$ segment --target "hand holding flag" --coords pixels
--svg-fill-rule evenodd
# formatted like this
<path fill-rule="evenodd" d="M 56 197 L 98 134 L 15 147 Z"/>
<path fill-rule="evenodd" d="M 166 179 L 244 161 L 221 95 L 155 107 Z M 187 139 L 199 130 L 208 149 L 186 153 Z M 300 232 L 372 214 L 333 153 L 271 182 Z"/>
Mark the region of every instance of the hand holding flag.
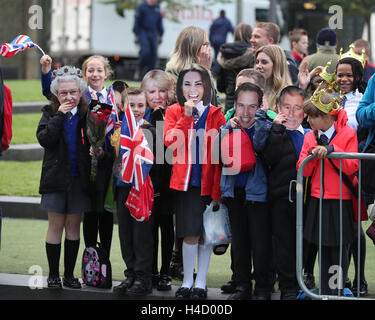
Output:
<path fill-rule="evenodd" d="M 0 55 L 7 58 L 12 57 L 18 53 L 18 52 L 26 50 L 33 47 L 37 47 L 42 53 L 44 55 L 45 55 L 44 51 L 36 44 L 31 40 L 31 38 L 25 35 L 19 35 L 10 43 L 4 43 L 0 44 Z"/>
<path fill-rule="evenodd" d="M 149 172 L 153 164 L 154 157 L 148 145 L 142 130 L 138 124 L 130 107 L 125 110 L 125 115 L 121 127 L 120 150 L 122 157 L 122 165 L 121 176 L 123 181 L 127 183 L 132 183 L 133 186 L 129 194 L 129 196 L 125 204 L 128 208 L 132 216 L 138 221 L 148 221 L 153 204 L 154 192 L 151 180 L 149 176 Z"/>

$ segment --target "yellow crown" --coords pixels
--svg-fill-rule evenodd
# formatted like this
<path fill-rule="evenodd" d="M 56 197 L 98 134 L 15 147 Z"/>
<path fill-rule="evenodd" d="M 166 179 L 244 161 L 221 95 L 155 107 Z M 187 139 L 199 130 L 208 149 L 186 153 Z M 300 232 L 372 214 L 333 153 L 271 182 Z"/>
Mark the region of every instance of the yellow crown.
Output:
<path fill-rule="evenodd" d="M 319 85 L 310 98 L 310 100 L 318 109 L 326 114 L 333 114 L 333 115 L 338 113 L 338 111 L 342 109 L 342 105 L 340 105 L 340 101 L 344 94 L 343 92 L 340 92 L 339 96 L 336 98 L 331 99 L 329 103 L 326 104 L 321 101 L 321 97 L 325 94 L 330 92 L 330 91 L 334 90 L 333 85 L 329 85 L 327 88 L 321 89 L 321 85 Z"/>
<path fill-rule="evenodd" d="M 335 72 L 331 73 L 328 73 L 328 68 L 330 67 L 331 63 L 331 61 L 328 61 L 326 65 L 323 69 L 319 74 L 320 77 L 329 84 L 333 83 L 335 80 Z"/>
<path fill-rule="evenodd" d="M 362 54 L 359 54 L 355 53 L 354 47 L 354 43 L 349 46 L 349 50 L 343 54 L 342 52 L 343 50 L 341 47 L 339 57 L 338 59 L 339 61 L 345 58 L 353 58 L 359 61 L 362 64 L 363 68 L 366 62 L 365 53 L 365 49 L 362 49 Z"/>

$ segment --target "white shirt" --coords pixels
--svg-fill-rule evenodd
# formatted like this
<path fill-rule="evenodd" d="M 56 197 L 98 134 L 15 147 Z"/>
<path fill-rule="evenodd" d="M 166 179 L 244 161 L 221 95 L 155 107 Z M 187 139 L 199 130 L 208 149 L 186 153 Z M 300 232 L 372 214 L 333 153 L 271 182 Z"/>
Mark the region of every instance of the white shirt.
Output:
<path fill-rule="evenodd" d="M 333 133 L 334 135 L 335 129 L 334 124 L 332 124 L 332 126 L 324 132 L 324 131 L 320 130 L 319 129 L 318 134 L 319 139 L 321 135 L 324 134 L 328 139 L 328 141 L 330 141 L 332 137 Z"/>
<path fill-rule="evenodd" d="M 103 103 L 107 103 L 107 97 L 108 93 L 106 88 L 105 87 L 100 91 L 99 91 L 101 94 L 101 98 L 100 96 L 99 102 Z M 93 90 L 96 94 L 97 91 L 93 89 L 89 86 L 88 87 L 90 94 Z"/>
<path fill-rule="evenodd" d="M 199 103 L 195 105 L 195 106 L 198 111 L 199 117 L 201 117 L 205 110 L 207 106 L 205 106 L 203 105 L 203 101 L 199 101 L 201 102 L 197 102 Z"/>
<path fill-rule="evenodd" d="M 79 108 L 75 107 L 71 110 L 69 111 L 72 113 L 72 117 L 73 116 L 77 113 L 78 109 Z"/>
<path fill-rule="evenodd" d="M 347 113 L 348 119 L 347 125 L 351 126 L 356 132 L 358 128 L 358 123 L 356 117 L 356 111 L 359 104 L 362 98 L 363 94 L 356 90 L 355 92 L 351 91 L 351 92 L 344 94 L 347 99 L 343 108 Z"/>

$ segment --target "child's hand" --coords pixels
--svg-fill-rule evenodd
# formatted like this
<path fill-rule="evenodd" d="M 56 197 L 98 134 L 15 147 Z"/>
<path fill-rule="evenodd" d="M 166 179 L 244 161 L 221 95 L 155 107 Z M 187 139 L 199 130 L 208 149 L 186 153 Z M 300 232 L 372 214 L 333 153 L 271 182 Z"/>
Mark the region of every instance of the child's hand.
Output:
<path fill-rule="evenodd" d="M 320 159 L 325 158 L 327 155 L 328 151 L 326 147 L 324 146 L 318 146 L 314 148 L 311 152 L 311 154 Z"/>
<path fill-rule="evenodd" d="M 230 124 L 232 129 L 233 129 L 240 126 L 239 119 L 236 117 L 232 117 L 230 120 Z"/>
<path fill-rule="evenodd" d="M 71 101 L 65 101 L 67 102 L 62 103 L 58 109 L 58 111 L 59 111 L 65 114 L 70 111 L 75 107 Z"/>
<path fill-rule="evenodd" d="M 93 89 L 91 92 L 90 90 L 90 93 L 92 100 L 98 100 L 96 93 Z"/>
<path fill-rule="evenodd" d="M 193 108 L 195 108 L 195 102 L 194 104 L 193 100 L 190 100 L 186 101 L 184 105 L 185 109 L 185 115 L 190 117 L 192 116 Z"/>
<path fill-rule="evenodd" d="M 275 123 L 281 124 L 285 125 L 285 124 L 287 121 L 287 115 L 282 113 L 278 113 L 274 120 L 272 121 Z"/>
<path fill-rule="evenodd" d="M 117 129 L 121 127 L 122 125 L 122 121 L 117 121 L 119 122 L 115 122 L 115 129 Z"/>
<path fill-rule="evenodd" d="M 49 73 L 50 69 L 51 71 L 52 63 L 52 58 L 50 56 L 46 55 L 45 55 L 41 57 L 40 62 L 42 66 L 42 73 L 45 74 Z"/>

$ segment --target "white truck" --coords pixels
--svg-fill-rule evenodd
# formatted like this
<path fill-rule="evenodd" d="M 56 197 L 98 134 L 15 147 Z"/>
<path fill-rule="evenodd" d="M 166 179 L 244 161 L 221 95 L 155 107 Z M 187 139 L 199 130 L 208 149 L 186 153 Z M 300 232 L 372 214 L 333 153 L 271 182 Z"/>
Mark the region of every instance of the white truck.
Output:
<path fill-rule="evenodd" d="M 94 54 L 99 54 L 112 58 L 116 61 L 138 57 L 139 47 L 135 42 L 135 38 L 132 31 L 134 20 L 134 10 L 124 10 L 125 18 L 117 14 L 114 4 L 104 4 L 102 0 L 52 0 L 52 12 L 50 46 L 49 54 L 55 57 L 64 57 L 79 58 Z M 181 30 L 190 25 L 196 25 L 209 32 L 209 28 L 213 20 L 219 16 L 220 10 L 224 9 L 227 16 L 234 26 L 241 22 L 247 23 L 254 27 L 257 21 L 267 21 L 271 1 L 265 0 L 230 0 L 222 1 L 194 0 L 186 1 L 191 4 L 190 9 L 178 10 L 166 10 L 165 2 L 161 2 L 161 10 L 164 17 L 163 21 L 164 33 L 161 44 L 158 49 L 158 59 L 167 59 L 174 47 L 175 42 Z M 276 5 L 276 13 L 278 24 L 282 27 L 283 21 L 280 8 Z M 280 44 L 287 48 L 289 41 Z M 231 34 L 226 41 L 232 41 Z M 178 22 L 173 21 L 172 17 L 177 18 Z"/>

